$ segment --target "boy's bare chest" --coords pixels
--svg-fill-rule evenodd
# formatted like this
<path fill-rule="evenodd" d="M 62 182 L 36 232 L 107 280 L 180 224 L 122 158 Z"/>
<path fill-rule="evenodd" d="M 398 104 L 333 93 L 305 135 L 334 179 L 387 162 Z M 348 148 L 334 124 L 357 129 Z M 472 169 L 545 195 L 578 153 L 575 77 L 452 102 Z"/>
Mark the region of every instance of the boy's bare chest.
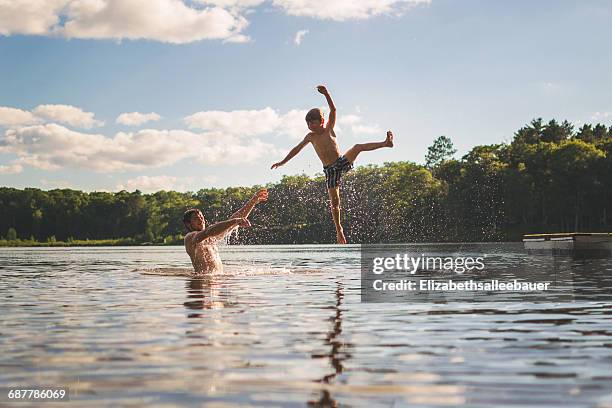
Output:
<path fill-rule="evenodd" d="M 318 151 L 319 148 L 324 149 L 337 146 L 336 140 L 331 135 L 328 131 L 318 134 L 314 134 L 311 139 L 312 143 Z"/>
<path fill-rule="evenodd" d="M 324 165 L 327 165 L 334 162 L 338 158 L 339 154 L 339 149 L 335 138 L 331 137 L 331 135 L 327 132 L 319 135 L 315 135 L 311 140 L 315 150 Z"/>

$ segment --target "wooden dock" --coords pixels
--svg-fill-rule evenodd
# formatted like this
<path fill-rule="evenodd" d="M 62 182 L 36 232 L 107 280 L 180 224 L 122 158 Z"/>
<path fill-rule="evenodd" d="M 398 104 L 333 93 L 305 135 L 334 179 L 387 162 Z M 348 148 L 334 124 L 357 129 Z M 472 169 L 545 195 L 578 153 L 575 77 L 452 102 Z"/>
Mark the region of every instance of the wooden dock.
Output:
<path fill-rule="evenodd" d="M 525 249 L 529 251 L 540 251 L 558 253 L 587 253 L 612 254 L 612 233 L 577 233 L 528 234 L 523 236 L 523 241 Z"/>

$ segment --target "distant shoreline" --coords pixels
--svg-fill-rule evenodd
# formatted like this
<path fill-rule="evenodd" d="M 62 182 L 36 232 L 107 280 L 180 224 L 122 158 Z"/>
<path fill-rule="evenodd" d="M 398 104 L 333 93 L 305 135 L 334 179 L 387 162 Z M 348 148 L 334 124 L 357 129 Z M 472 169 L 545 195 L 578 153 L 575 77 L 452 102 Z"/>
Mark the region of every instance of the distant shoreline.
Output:
<path fill-rule="evenodd" d="M 14 241 L 0 240 L 0 247 L 18 247 L 22 248 L 29 247 L 88 247 L 111 246 L 179 246 L 183 244 L 182 242 L 176 241 L 164 243 L 162 242 L 155 243 L 147 242 L 144 243 L 136 241 L 130 238 L 125 239 L 114 239 L 92 240 L 75 240 L 71 242 L 60 241 L 46 242 L 42 242 L 26 240 L 16 240 Z"/>
<path fill-rule="evenodd" d="M 165 243 L 160 242 L 154 243 L 147 242 L 145 243 L 136 242 L 129 239 L 118 239 L 116 240 L 111 239 L 107 240 L 81 240 L 70 242 L 57 241 L 53 242 L 36 242 L 20 240 L 12 241 L 0 240 L 0 248 L 4 248 L 53 247 L 110 247 L 108 246 L 124 247 L 128 246 L 141 247 L 152 246 L 150 247 L 169 246 L 183 246 L 183 241 L 176 241 Z M 485 243 L 489 244 L 498 243 L 519 243 L 522 241 L 486 241 L 470 242 L 466 241 L 461 243 Z M 331 242 L 321 242 L 317 243 L 292 243 L 288 245 L 321 245 L 334 244 Z M 274 243 L 266 244 L 256 243 L 258 244 L 241 243 L 236 245 L 246 246 L 279 245 Z M 447 242 L 413 242 L 404 244 L 422 244 L 426 243 L 437 244 L 447 244 Z"/>

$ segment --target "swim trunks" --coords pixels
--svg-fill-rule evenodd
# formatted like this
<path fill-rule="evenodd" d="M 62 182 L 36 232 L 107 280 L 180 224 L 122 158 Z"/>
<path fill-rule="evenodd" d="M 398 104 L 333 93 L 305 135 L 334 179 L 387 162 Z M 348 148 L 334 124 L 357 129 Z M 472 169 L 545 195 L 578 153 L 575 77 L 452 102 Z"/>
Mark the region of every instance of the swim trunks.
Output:
<path fill-rule="evenodd" d="M 343 174 L 347 172 L 353 168 L 353 164 L 342 154 L 335 162 L 328 166 L 325 166 L 323 170 L 326 177 L 326 184 L 328 188 L 334 188 L 339 185 L 340 180 Z"/>

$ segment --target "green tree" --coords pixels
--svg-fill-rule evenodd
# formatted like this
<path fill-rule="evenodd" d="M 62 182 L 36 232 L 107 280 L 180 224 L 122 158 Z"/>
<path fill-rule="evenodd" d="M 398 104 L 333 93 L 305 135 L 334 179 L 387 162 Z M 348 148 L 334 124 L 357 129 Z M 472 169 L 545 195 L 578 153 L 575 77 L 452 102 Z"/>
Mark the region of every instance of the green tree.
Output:
<path fill-rule="evenodd" d="M 444 187 L 440 180 L 436 179 L 429 170 L 413 163 L 405 162 L 389 164 L 389 176 L 384 185 L 385 190 L 394 193 L 386 200 L 390 203 L 386 206 L 386 216 L 389 224 L 387 228 L 390 242 L 418 242 L 438 240 L 442 231 L 447 228 L 445 220 L 442 216 L 442 203 L 445 197 Z"/>
<path fill-rule="evenodd" d="M 15 229 L 15 228 L 12 227 L 8 229 L 7 234 L 7 240 L 12 241 L 17 239 L 17 233 Z"/>
<path fill-rule="evenodd" d="M 529 125 L 527 125 L 519 129 L 515 134 L 513 144 L 536 144 L 541 141 L 541 137 L 544 127 L 542 118 L 538 118 L 532 120 Z"/>
<path fill-rule="evenodd" d="M 566 120 L 559 124 L 556 120 L 552 119 L 543 129 L 541 133 L 541 141 L 548 142 L 559 143 L 571 137 L 573 133 L 573 125 Z"/>
<path fill-rule="evenodd" d="M 452 141 L 449 137 L 443 135 L 438 137 L 430 147 L 428 147 L 428 151 L 425 157 L 426 167 L 432 169 L 438 167 L 442 163 L 447 160 L 451 159 L 456 152 L 457 151 L 454 147 Z"/>
<path fill-rule="evenodd" d="M 555 217 L 561 229 L 578 231 L 583 224 L 583 218 L 587 213 L 586 209 L 590 201 L 589 197 L 596 198 L 600 189 L 601 183 L 596 176 L 599 162 L 606 158 L 605 153 L 593 145 L 579 140 L 573 140 L 562 143 L 554 149 L 551 159 L 551 172 L 552 178 L 551 201 L 556 203 L 553 207 Z"/>

